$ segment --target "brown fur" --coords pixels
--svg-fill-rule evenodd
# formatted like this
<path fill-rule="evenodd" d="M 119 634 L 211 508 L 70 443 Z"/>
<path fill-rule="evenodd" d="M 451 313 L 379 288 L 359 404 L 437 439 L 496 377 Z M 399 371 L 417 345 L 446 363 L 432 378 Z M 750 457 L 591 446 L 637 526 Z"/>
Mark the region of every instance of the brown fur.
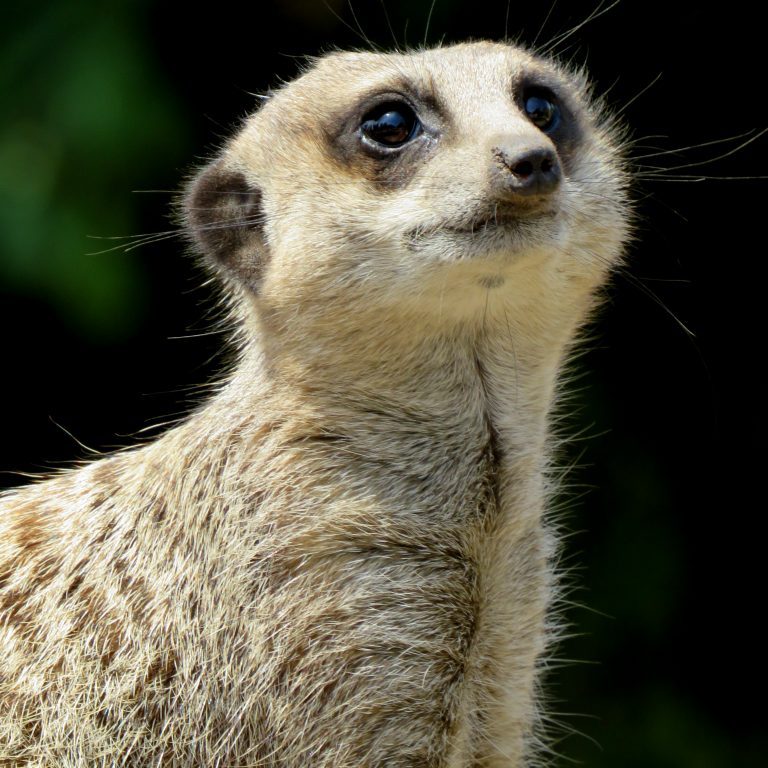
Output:
<path fill-rule="evenodd" d="M 189 187 L 186 215 L 193 239 L 228 283 L 240 326 L 238 366 L 210 402 L 157 441 L 0 497 L 0 765 L 37 766 L 425 767 L 470 768 L 529 765 L 536 750 L 535 678 L 553 626 L 546 613 L 556 588 L 552 572 L 554 537 L 542 517 L 548 492 L 548 427 L 559 370 L 627 238 L 625 182 L 616 138 L 604 116 L 589 102 L 584 79 L 508 45 L 479 43 L 408 54 L 332 54 L 273 96 Z M 565 174 L 557 195 L 530 214 L 518 203 L 519 225 L 496 229 L 500 152 L 531 146 L 554 147 Z M 361 153 L 357 130 L 366 99 L 397 90 L 416 102 L 432 133 L 391 162 Z M 556 91 L 570 130 L 546 137 L 522 115 L 516 93 L 531 79 Z"/>

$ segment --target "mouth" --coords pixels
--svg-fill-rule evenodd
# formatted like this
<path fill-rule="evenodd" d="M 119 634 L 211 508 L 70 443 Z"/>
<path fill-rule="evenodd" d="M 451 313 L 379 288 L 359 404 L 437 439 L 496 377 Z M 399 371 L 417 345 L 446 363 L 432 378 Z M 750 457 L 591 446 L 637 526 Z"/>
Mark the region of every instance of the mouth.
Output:
<path fill-rule="evenodd" d="M 544 209 L 540 206 L 529 206 L 501 207 L 497 205 L 491 209 L 482 211 L 461 222 L 443 227 L 445 231 L 461 234 L 478 235 L 512 229 L 516 230 L 525 229 L 540 222 L 541 220 L 553 218 L 557 211 L 553 208 Z"/>
<path fill-rule="evenodd" d="M 448 222 L 425 228 L 419 227 L 408 232 L 407 239 L 410 243 L 415 244 L 440 234 L 480 237 L 488 236 L 497 237 L 505 234 L 524 233 L 544 221 L 557 217 L 557 210 L 553 208 L 542 209 L 542 207 L 533 205 L 527 206 L 503 207 L 496 205 L 491 208 L 479 211 L 461 220 Z"/>
<path fill-rule="evenodd" d="M 463 260 L 502 252 L 510 254 L 518 253 L 550 242 L 560 228 L 557 223 L 561 218 L 562 210 L 555 199 L 533 197 L 513 204 L 505 201 L 485 202 L 475 207 L 463 216 L 457 216 L 438 223 L 413 228 L 405 233 L 405 246 L 409 251 L 420 252 L 429 249 L 437 249 L 440 260 Z"/>

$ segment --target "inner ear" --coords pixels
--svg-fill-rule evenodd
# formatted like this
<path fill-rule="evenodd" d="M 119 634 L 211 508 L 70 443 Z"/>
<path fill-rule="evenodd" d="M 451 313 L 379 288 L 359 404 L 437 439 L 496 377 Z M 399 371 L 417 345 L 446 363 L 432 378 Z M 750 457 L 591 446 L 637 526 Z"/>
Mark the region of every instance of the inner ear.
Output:
<path fill-rule="evenodd" d="M 257 293 L 268 259 L 267 248 L 264 233 L 264 218 L 261 189 L 249 181 L 241 171 L 228 168 L 219 160 L 204 168 L 189 185 L 185 200 L 185 216 L 189 231 L 196 245 L 212 264 L 229 279 L 234 279 Z"/>

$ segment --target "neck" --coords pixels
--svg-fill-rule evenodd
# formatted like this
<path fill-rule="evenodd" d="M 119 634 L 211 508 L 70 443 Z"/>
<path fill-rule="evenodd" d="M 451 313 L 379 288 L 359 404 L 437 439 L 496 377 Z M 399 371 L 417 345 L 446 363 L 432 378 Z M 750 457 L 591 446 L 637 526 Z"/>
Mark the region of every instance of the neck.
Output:
<path fill-rule="evenodd" d="M 355 307 L 340 316 L 307 315 L 302 318 L 285 319 L 278 313 L 260 315 L 247 330 L 250 341 L 228 390 L 237 403 L 252 400 L 251 413 L 264 410 L 264 400 L 290 418 L 297 418 L 331 431 L 361 435 L 365 427 L 398 431 L 400 425 L 430 424 L 437 438 L 446 431 L 457 432 L 469 420 L 484 419 L 512 452 L 540 450 L 545 436 L 547 416 L 552 404 L 558 371 L 590 304 L 588 296 L 564 302 L 540 290 L 525 304 L 511 304 L 503 294 L 485 290 L 473 311 L 449 316 L 427 316 L 403 307 L 397 312 Z M 377 415 L 384 422 L 375 426 L 370 420 Z"/>

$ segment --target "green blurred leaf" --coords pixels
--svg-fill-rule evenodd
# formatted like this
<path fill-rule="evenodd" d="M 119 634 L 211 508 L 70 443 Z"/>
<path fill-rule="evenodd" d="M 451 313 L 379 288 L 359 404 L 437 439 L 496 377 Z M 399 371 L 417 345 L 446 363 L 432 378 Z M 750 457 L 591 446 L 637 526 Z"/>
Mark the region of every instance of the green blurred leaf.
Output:
<path fill-rule="evenodd" d="M 89 240 L 89 236 L 111 237 L 139 234 L 138 201 L 130 190 L 155 186 L 158 171 L 186 155 L 184 122 L 170 90 L 147 54 L 140 30 L 140 4 L 113 4 L 107 15 L 99 3 L 74 3 L 64 11 L 56 4 L 32 16 L 22 14 L 1 59 L 0 81 L 7 85 L 0 129 L 0 279 L 13 290 L 47 298 L 69 322 L 93 337 L 108 339 L 129 334 L 140 320 L 145 300 L 140 260 L 135 253 L 112 252 L 92 255 L 115 243 L 107 240 Z"/>

